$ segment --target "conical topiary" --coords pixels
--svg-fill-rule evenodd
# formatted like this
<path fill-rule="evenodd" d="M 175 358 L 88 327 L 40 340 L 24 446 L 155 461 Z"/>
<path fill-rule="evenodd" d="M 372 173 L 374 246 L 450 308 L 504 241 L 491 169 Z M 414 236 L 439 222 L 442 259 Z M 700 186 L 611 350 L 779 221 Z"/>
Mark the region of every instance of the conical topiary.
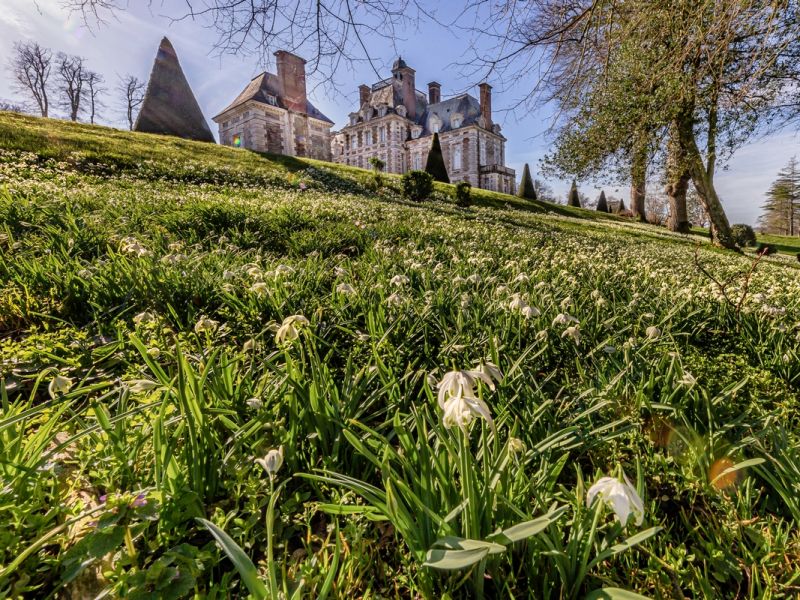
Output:
<path fill-rule="evenodd" d="M 577 185 L 574 179 L 569 192 L 567 205 L 580 208 L 581 206 Z"/>
<path fill-rule="evenodd" d="M 608 213 L 609 209 L 604 191 L 601 191 L 598 201 L 596 209 L 598 211 Z"/>
<path fill-rule="evenodd" d="M 519 188 L 518 195 L 522 198 L 533 200 L 537 199 L 535 188 L 530 174 L 529 165 L 525 163 Z"/>
<path fill-rule="evenodd" d="M 626 210 L 626 208 L 622 199 L 620 199 L 619 202 L 616 213 L 621 213 Z"/>
<path fill-rule="evenodd" d="M 214 143 L 214 137 L 181 68 L 175 50 L 166 37 L 161 41 L 150 77 L 146 93 L 138 116 L 133 131 L 171 135 L 183 138 Z"/>
<path fill-rule="evenodd" d="M 449 177 L 446 168 L 439 140 L 438 133 L 434 133 L 431 147 L 428 154 L 425 171 L 432 175 L 435 181 L 446 183 L 450 183 Z"/>

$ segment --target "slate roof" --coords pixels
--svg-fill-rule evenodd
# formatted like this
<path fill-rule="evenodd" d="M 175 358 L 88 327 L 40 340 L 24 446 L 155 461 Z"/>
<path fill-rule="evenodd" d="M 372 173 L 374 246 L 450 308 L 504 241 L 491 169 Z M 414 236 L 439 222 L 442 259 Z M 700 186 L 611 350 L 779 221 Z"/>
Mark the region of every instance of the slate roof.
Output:
<path fill-rule="evenodd" d="M 452 130 L 451 121 L 451 117 L 457 113 L 461 113 L 462 121 L 460 127 L 464 127 L 477 124 L 481 113 L 479 101 L 469 94 L 463 94 L 461 95 L 447 99 L 437 103 L 427 105 L 425 113 L 421 117 L 417 119 L 418 124 L 423 126 L 423 135 L 428 135 L 432 133 L 429 128 L 430 118 L 434 115 L 438 117 L 441 123 L 439 132 L 444 132 Z"/>
<path fill-rule="evenodd" d="M 216 122 L 219 117 L 230 110 L 251 100 L 272 106 L 277 106 L 280 108 L 286 108 L 279 91 L 280 89 L 279 80 L 275 74 L 265 72 L 253 78 L 250 82 L 231 104 L 229 105 L 217 115 L 213 118 Z M 333 124 L 333 121 L 318 110 L 311 102 L 307 100 L 306 112 L 310 117 L 324 121 Z M 270 102 L 269 96 L 276 98 L 276 103 Z"/>

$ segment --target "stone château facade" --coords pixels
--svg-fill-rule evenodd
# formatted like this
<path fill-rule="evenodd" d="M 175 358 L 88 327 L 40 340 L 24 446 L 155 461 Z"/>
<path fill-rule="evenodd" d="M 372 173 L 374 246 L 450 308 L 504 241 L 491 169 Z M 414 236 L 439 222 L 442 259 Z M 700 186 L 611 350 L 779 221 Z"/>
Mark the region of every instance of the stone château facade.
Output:
<path fill-rule="evenodd" d="M 332 146 L 333 162 L 368 168 L 368 158 L 376 156 L 386 164 L 385 171 L 395 173 L 424 169 L 434 132 L 438 132 L 445 162 L 451 182 L 466 181 L 475 187 L 515 194 L 515 171 L 505 166 L 505 138 L 500 132 L 500 126 L 492 121 L 491 86 L 486 83 L 480 85 L 480 101 L 469 94 L 463 94 L 441 101 L 441 85 L 435 81 L 428 84 L 428 96 L 415 89 L 415 71 L 400 58 L 393 65 L 391 77 L 370 86 L 359 86 L 360 109 L 350 114 L 350 123 L 335 135 Z"/>
<path fill-rule="evenodd" d="M 305 60 L 286 51 L 276 51 L 277 74 L 264 72 L 253 79 L 232 103 L 212 119 L 219 125 L 219 139 L 221 144 L 254 150 L 331 161 L 331 129 L 333 122 L 313 106 L 306 94 Z"/>

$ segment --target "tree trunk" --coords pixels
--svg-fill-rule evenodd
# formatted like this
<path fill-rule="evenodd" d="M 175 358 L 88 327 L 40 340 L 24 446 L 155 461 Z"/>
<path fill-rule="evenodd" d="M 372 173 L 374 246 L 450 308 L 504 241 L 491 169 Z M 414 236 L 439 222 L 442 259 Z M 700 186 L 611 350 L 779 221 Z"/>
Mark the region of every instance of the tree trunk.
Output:
<path fill-rule="evenodd" d="M 634 217 L 643 223 L 646 219 L 645 206 L 647 155 L 646 145 L 640 144 L 633 149 L 631 164 L 631 178 L 630 209 Z"/>
<path fill-rule="evenodd" d="M 688 185 L 691 177 L 687 169 L 685 157 L 677 132 L 673 127 L 670 132 L 668 146 L 667 169 L 667 183 L 665 190 L 669 200 L 670 210 L 667 226 L 671 231 L 683 233 L 690 233 L 691 227 L 688 217 L 687 202 L 687 195 Z"/>
<path fill-rule="evenodd" d="M 691 114 L 684 113 L 683 117 L 678 117 L 675 125 L 678 131 L 680 144 L 684 153 L 686 168 L 689 173 L 710 221 L 710 227 L 712 243 L 725 248 L 738 249 L 732 236 L 728 220 L 714 186 L 713 179 L 706 170 L 696 142 Z"/>

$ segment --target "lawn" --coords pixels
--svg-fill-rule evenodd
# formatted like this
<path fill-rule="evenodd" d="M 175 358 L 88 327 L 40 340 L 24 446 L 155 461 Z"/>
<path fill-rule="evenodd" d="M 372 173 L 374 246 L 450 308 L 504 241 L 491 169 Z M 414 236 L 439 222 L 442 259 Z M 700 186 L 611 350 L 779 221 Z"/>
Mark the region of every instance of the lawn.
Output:
<path fill-rule="evenodd" d="M 800 439 L 798 435 L 800 274 L 793 259 L 732 254 L 709 247 L 702 236 L 683 236 L 613 217 L 475 190 L 471 207 L 455 207 L 452 186 L 439 186 L 432 200 L 416 204 L 399 197 L 396 179 L 362 170 L 88 126 L 0 114 L 0 541 L 0 597 L 263 598 L 793 598 L 800 592 Z"/>

